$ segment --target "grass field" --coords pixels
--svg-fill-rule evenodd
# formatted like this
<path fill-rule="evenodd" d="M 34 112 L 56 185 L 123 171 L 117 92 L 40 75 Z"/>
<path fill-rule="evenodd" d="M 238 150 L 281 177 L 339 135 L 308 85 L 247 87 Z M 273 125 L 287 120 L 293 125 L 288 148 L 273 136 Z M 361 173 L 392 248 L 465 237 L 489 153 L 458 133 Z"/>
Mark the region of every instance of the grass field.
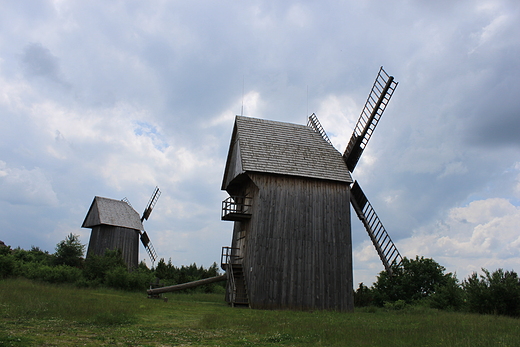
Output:
<path fill-rule="evenodd" d="M 321 311 L 309 312 L 269 311 L 231 308 L 224 302 L 222 294 L 168 294 L 168 301 L 148 299 L 145 293 L 133 293 L 108 290 L 79 289 L 67 286 L 55 286 L 18 279 L 0 280 L 0 346 L 473 346 L 520 346 L 520 320 L 506 317 L 443 312 L 424 308 L 412 307 L 397 311 L 371 308 L 359 310 L 353 313 L 344 313 Z"/>

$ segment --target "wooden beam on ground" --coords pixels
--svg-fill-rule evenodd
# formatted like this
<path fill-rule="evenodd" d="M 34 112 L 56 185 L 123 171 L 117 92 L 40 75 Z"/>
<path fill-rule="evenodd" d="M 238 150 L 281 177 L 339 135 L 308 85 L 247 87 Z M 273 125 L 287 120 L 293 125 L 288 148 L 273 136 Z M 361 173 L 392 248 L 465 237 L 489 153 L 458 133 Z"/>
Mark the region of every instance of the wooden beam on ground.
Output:
<path fill-rule="evenodd" d="M 205 284 L 216 283 L 214 282 L 224 281 L 227 279 L 226 274 L 213 277 L 199 280 L 186 283 L 163 287 L 152 289 L 146 290 L 149 295 L 166 293 L 167 292 L 171 292 L 197 287 Z"/>

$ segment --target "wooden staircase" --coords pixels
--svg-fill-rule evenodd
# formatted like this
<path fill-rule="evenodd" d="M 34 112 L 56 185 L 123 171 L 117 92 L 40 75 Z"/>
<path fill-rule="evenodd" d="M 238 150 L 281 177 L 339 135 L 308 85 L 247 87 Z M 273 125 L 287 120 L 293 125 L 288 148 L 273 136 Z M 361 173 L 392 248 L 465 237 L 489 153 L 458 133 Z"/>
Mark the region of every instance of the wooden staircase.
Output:
<path fill-rule="evenodd" d="M 246 282 L 245 280 L 243 266 L 241 262 L 242 258 L 237 255 L 239 248 L 223 247 L 221 257 L 221 268 L 226 271 L 228 282 L 228 294 L 229 302 L 233 307 L 238 306 L 242 306 L 249 307 L 249 302 Z"/>
<path fill-rule="evenodd" d="M 245 282 L 243 268 L 242 264 L 232 264 L 230 267 L 231 273 L 233 278 L 232 287 L 233 292 L 232 292 L 230 297 L 232 306 L 245 306 L 249 307 L 249 303 L 246 283 Z"/>

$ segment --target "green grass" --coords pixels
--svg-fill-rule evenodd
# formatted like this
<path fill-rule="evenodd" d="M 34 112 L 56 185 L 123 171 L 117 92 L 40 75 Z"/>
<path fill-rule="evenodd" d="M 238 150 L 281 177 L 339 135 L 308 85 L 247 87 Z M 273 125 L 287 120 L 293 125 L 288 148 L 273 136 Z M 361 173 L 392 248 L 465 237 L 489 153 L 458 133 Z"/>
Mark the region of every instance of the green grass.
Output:
<path fill-rule="evenodd" d="M 145 293 L 135 293 L 107 290 L 79 289 L 67 286 L 56 286 L 23 280 L 0 280 L 0 346 L 520 346 L 520 320 L 506 317 L 443 312 L 419 307 L 411 307 L 397 311 L 369 308 L 350 313 L 321 311 L 309 312 L 271 311 L 231 308 L 224 302 L 222 294 L 168 294 L 168 301 L 147 299 Z"/>

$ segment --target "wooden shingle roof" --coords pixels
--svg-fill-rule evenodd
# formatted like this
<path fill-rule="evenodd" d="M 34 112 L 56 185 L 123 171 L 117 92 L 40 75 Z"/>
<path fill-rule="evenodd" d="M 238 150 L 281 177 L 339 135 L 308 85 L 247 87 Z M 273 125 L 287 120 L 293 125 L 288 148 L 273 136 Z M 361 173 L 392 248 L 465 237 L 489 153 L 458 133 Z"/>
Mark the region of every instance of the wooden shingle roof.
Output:
<path fill-rule="evenodd" d="M 241 116 L 237 116 L 228 156 L 223 184 L 223 189 L 232 179 L 240 174 L 248 171 L 305 177 L 352 183 L 352 179 L 341 154 L 309 126 L 259 119 Z"/>
<path fill-rule="evenodd" d="M 91 228 L 98 225 L 108 225 L 121 227 L 138 230 L 144 230 L 139 213 L 132 208 L 129 204 L 123 201 L 96 196 L 93 201 L 82 225 L 85 228 Z"/>

